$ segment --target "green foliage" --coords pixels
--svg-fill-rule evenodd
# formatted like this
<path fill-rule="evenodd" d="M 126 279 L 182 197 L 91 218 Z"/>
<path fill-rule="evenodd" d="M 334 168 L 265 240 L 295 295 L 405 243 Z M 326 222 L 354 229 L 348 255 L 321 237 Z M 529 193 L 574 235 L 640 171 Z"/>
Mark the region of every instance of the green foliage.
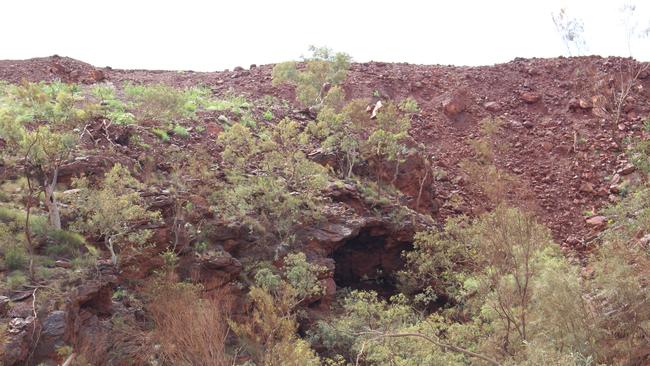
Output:
<path fill-rule="evenodd" d="M 461 217 L 448 220 L 443 230 L 432 229 L 416 233 L 413 244 L 413 251 L 404 252 L 403 256 L 406 262 L 406 269 L 400 272 L 400 278 L 406 291 L 409 292 L 426 289 L 431 289 L 435 295 L 432 300 L 441 295 L 451 299 L 460 299 L 464 280 L 475 255 L 471 247 L 467 246 L 468 235 L 466 225 L 467 218 Z"/>
<path fill-rule="evenodd" d="M 190 136 L 189 135 L 188 129 L 180 125 L 175 125 L 175 126 L 172 131 L 174 134 L 175 135 L 185 138 Z"/>
<path fill-rule="evenodd" d="M 420 109 L 420 108 L 417 102 L 414 98 L 410 97 L 409 97 L 405 99 L 399 104 L 399 108 L 402 112 L 406 113 L 415 114 L 419 113 Z"/>
<path fill-rule="evenodd" d="M 59 167 L 72 155 L 80 136 L 74 129 L 80 127 L 83 122 L 96 114 L 95 106 L 83 97 L 78 86 L 56 82 L 51 84 L 39 83 L 25 83 L 9 88 L 4 96 L 0 96 L 0 136 L 7 142 L 7 155 L 18 161 L 23 165 L 25 177 L 34 180 L 33 184 L 40 183 L 40 188 L 45 196 L 44 202 L 49 212 L 50 224 L 56 229 L 61 229 L 61 223 L 58 204 L 55 193 Z"/>
<path fill-rule="evenodd" d="M 323 345 L 331 357 L 342 356 L 350 362 L 361 360 L 368 365 L 459 365 L 470 364 L 470 360 L 459 354 L 449 352 L 444 348 L 426 341 L 421 338 L 409 337 L 388 337 L 384 335 L 409 334 L 420 334 L 438 340 L 450 331 L 450 326 L 442 317 L 434 315 L 426 318 L 415 312 L 403 295 L 395 296 L 388 301 L 379 299 L 375 292 L 352 291 L 342 302 L 340 316 L 330 323 L 319 322 L 317 327 L 311 334 L 310 339 L 315 343 Z"/>
<path fill-rule="evenodd" d="M 44 247 L 44 253 L 49 256 L 73 259 L 81 254 L 81 249 L 86 246 L 86 240 L 80 235 L 70 231 L 56 229 L 49 226 L 46 217 L 33 214 L 30 217 L 30 226 L 33 240 L 37 246 Z M 26 256 L 25 250 L 24 227 L 26 215 L 23 211 L 4 207 L 0 207 L 0 244 L 11 241 L 16 246 L 17 250 L 23 253 L 22 256 Z M 24 257 L 24 264 L 28 260 Z"/>
<path fill-rule="evenodd" d="M 311 335 L 312 342 L 327 350 L 329 356 L 342 355 L 350 362 L 360 358 L 368 365 L 418 365 L 423 364 L 456 365 L 472 364 L 480 359 L 493 364 L 538 364 L 539 360 L 559 360 L 576 364 L 601 352 L 592 310 L 595 304 L 590 302 L 583 284 L 577 268 L 570 265 L 551 241 L 549 232 L 531 216 L 516 209 L 499 206 L 492 212 L 483 215 L 472 221 L 466 219 L 450 220 L 442 231 L 432 230 L 416 234 L 413 251 L 405 254 L 407 265 L 401 276 L 409 292 L 423 291 L 409 298 L 400 294 L 389 301 L 378 299 L 374 293 L 354 292 L 344 299 L 336 317 L 327 322 L 320 322 Z M 415 310 L 440 296 L 450 300 L 445 307 L 428 315 Z M 624 300 L 639 304 L 644 303 L 638 297 L 642 290 L 633 286 Z M 638 308 L 633 308 L 628 315 L 644 313 Z M 635 317 L 636 321 L 643 325 L 643 318 Z M 610 278 L 611 271 L 601 271 Z"/>
<path fill-rule="evenodd" d="M 408 137 L 408 129 L 411 127 L 408 118 L 400 117 L 397 108 L 394 104 L 388 104 L 379 111 L 376 120 L 376 126 L 366 142 L 366 153 L 370 156 L 383 160 L 394 161 L 398 160 L 404 153 L 406 148 L 403 141 Z"/>
<path fill-rule="evenodd" d="M 644 240 L 650 230 L 650 188 L 644 183 L 640 186 L 632 187 L 632 192 L 604 212 L 612 222 L 602 236 L 603 241 L 593 261 L 594 278 L 589 282 L 589 295 L 592 300 L 590 304 L 593 310 L 592 319 L 596 326 L 594 333 L 597 337 L 598 345 L 598 361 L 609 362 L 620 359 L 635 359 L 638 349 L 648 349 L 650 344 L 646 336 L 650 330 L 650 310 L 646 304 L 650 301 L 650 289 L 647 285 L 647 279 L 650 275 L 650 247 Z"/>
<path fill-rule="evenodd" d="M 298 297 L 305 298 L 312 296 L 323 294 L 323 288 L 319 285 L 318 277 L 321 273 L 326 271 L 325 267 L 320 266 L 307 262 L 305 254 L 301 252 L 299 253 L 289 254 L 284 258 L 285 266 L 284 271 L 287 282 L 295 289 Z"/>
<path fill-rule="evenodd" d="M 245 96 L 241 95 L 237 95 L 232 92 L 229 92 L 217 99 L 207 101 L 206 106 L 206 110 L 223 111 L 229 111 L 236 115 L 241 116 L 249 112 L 252 106 Z"/>
<path fill-rule="evenodd" d="M 151 131 L 164 142 L 168 142 L 170 139 L 169 135 L 168 134 L 164 129 L 158 128 L 153 128 Z"/>
<path fill-rule="evenodd" d="M 342 53 L 333 53 L 330 49 L 311 46 L 309 50 L 312 54 L 311 57 L 305 58 L 305 66 L 304 70 L 297 70 L 297 63 L 292 61 L 281 63 L 275 66 L 272 73 L 272 81 L 274 86 L 283 83 L 290 83 L 296 85 L 296 95 L 298 100 L 306 106 L 321 104 L 327 96 L 328 91 L 325 85 L 328 84 L 332 86 L 339 85 L 345 80 L 351 59 L 349 55 Z"/>
<path fill-rule="evenodd" d="M 338 98 L 333 98 L 324 105 L 319 113 L 316 121 L 309 124 L 308 128 L 311 134 L 321 141 L 321 147 L 327 152 L 335 154 L 342 163 L 339 166 L 341 177 L 350 178 L 355 166 L 363 162 L 370 162 L 374 165 L 378 188 L 378 199 L 381 199 L 381 193 L 380 180 L 386 163 L 391 162 L 395 163 L 394 181 L 399 171 L 399 165 L 404 161 L 404 157 L 408 151 L 406 143 L 409 137 L 408 131 L 410 127 L 409 119 L 400 115 L 397 107 L 390 102 L 381 109 L 374 121 L 366 111 L 368 100 L 354 100 L 343 106 L 343 94 Z M 329 94 L 337 95 L 343 91 L 333 86 Z"/>
<path fill-rule="evenodd" d="M 303 150 L 308 141 L 306 134 L 300 131 L 296 122 L 284 119 L 275 126 L 264 127 L 256 136 L 249 128 L 237 123 L 219 136 L 219 142 L 223 147 L 222 157 L 224 162 L 227 181 L 221 189 L 213 197 L 218 213 L 225 219 L 231 221 L 242 221 L 259 232 L 269 232 L 277 236 L 283 243 L 288 244 L 291 240 L 293 226 L 312 222 L 319 218 L 320 193 L 328 181 L 327 171 L 320 165 L 309 160 Z"/>
<path fill-rule="evenodd" d="M 253 305 L 252 313 L 245 322 L 238 323 L 231 321 L 230 326 L 240 338 L 245 348 L 253 357 L 257 364 L 266 365 L 320 365 L 320 359 L 310 347 L 309 343 L 296 336 L 297 325 L 296 318 L 297 307 L 308 298 L 323 293 L 316 276 L 325 269 L 308 262 L 304 253 L 287 254 L 284 260 L 284 266 L 281 274 L 276 274 L 269 268 L 263 268 L 257 271 L 255 278 L 256 286 L 250 289 L 249 296 Z"/>
<path fill-rule="evenodd" d="M 64 230 L 56 230 L 47 231 L 45 242 L 46 241 L 45 253 L 49 256 L 69 258 L 74 258 L 80 255 L 80 250 L 86 246 L 86 242 L 83 236 L 76 233 Z"/>
<path fill-rule="evenodd" d="M 4 263 L 6 268 L 10 271 L 21 270 L 25 269 L 28 263 L 27 253 L 24 247 L 20 245 L 11 245 L 4 248 Z"/>
<path fill-rule="evenodd" d="M 148 119 L 161 122 L 171 122 L 185 118 L 193 118 L 197 110 L 207 103 L 207 97 L 210 92 L 206 89 L 200 88 L 178 89 L 164 84 L 146 85 L 136 85 L 128 83 L 124 87 L 124 92 L 128 100 L 132 102 L 134 113 L 138 119 Z"/>
<path fill-rule="evenodd" d="M 101 109 L 101 113 L 114 123 L 122 125 L 127 125 L 135 122 L 135 117 L 132 113 L 128 112 L 127 105 L 115 95 L 115 88 L 112 86 L 107 86 L 102 85 L 92 87 L 92 95 L 98 100 Z"/>
<path fill-rule="evenodd" d="M 127 168 L 118 163 L 106 174 L 103 181 L 98 189 L 90 189 L 84 179 L 79 180 L 75 183 L 81 191 L 80 198 L 82 202 L 79 206 L 82 215 L 75 225 L 78 230 L 90 234 L 97 235 L 103 238 L 106 246 L 110 251 L 113 262 L 117 264 L 117 257 L 116 248 L 129 249 L 134 249 L 145 244 L 151 235 L 149 230 L 138 228 L 142 222 L 149 222 L 159 219 L 160 215 L 158 212 L 148 212 L 138 190 L 141 186 L 140 182 L 133 178 Z"/>
<path fill-rule="evenodd" d="M 349 178 L 355 166 L 361 159 L 361 147 L 366 133 L 366 127 L 369 127 L 370 122 L 369 117 L 365 112 L 366 100 L 356 100 L 351 102 L 342 110 L 337 110 L 336 106 L 337 102 L 331 101 L 323 107 L 319 113 L 315 122 L 311 122 L 308 127 L 312 135 L 322 141 L 320 146 L 327 151 L 340 155 L 340 159 L 344 160 L 346 166 L 341 169 L 345 177 Z M 334 93 L 339 89 L 335 86 L 329 92 Z"/>
<path fill-rule="evenodd" d="M 636 167 L 644 173 L 646 174 L 650 174 L 650 140 L 640 140 L 638 141 L 633 141 L 629 143 L 626 151 L 627 155 L 630 160 L 634 165 Z"/>
<path fill-rule="evenodd" d="M 12 271 L 6 278 L 6 283 L 8 288 L 12 290 L 16 290 L 19 289 L 28 283 L 28 280 L 24 273 L 20 271 Z"/>
<path fill-rule="evenodd" d="M 0 136 L 8 143 L 10 150 L 22 157 L 26 153 L 30 162 L 48 167 L 47 163 L 51 164 L 67 157 L 76 142 L 75 134 L 70 131 L 85 119 L 91 116 L 88 106 L 76 85 L 57 83 L 48 84 L 25 83 L 20 85 L 12 85 L 0 99 Z M 37 128 L 27 127 L 26 123 L 38 122 Z M 31 145 L 32 149 L 28 150 Z"/>

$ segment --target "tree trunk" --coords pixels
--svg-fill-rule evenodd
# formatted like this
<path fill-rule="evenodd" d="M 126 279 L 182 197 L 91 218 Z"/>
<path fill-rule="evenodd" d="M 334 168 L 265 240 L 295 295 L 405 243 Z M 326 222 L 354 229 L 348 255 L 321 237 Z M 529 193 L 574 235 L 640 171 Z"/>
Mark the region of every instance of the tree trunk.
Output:
<path fill-rule="evenodd" d="M 51 182 L 46 181 L 44 182 L 45 192 L 45 204 L 48 210 L 49 223 L 54 229 L 61 230 L 61 222 L 59 206 L 54 193 L 56 188 L 58 177 L 58 167 L 54 170 Z"/>
<path fill-rule="evenodd" d="M 396 162 L 394 174 L 392 179 L 391 184 L 392 185 L 394 186 L 398 177 L 399 173 L 400 162 L 399 158 L 400 157 L 396 158 Z"/>
<path fill-rule="evenodd" d="M 33 195 L 33 189 L 31 184 L 31 180 L 29 174 L 26 174 L 29 192 L 26 200 L 25 207 L 26 212 L 24 228 L 25 238 L 26 236 L 28 250 L 30 258 L 29 261 L 29 275 L 31 280 L 34 281 L 35 279 L 34 262 L 34 246 L 31 234 L 30 221 L 32 203 Z"/>
<path fill-rule="evenodd" d="M 379 164 L 377 164 L 376 171 L 377 186 L 378 194 L 378 201 L 381 201 L 381 165 Z"/>
<path fill-rule="evenodd" d="M 346 179 L 349 179 L 351 177 L 355 163 L 356 162 L 355 155 L 348 152 L 347 155 L 348 164 L 348 168 L 346 176 Z"/>
<path fill-rule="evenodd" d="M 117 254 L 116 254 L 112 240 L 114 240 L 113 239 L 112 235 L 111 237 L 107 237 L 107 239 L 105 241 L 107 247 L 111 255 L 111 261 L 114 266 L 117 266 L 118 260 Z"/>
<path fill-rule="evenodd" d="M 419 212 L 420 203 L 422 194 L 423 192 L 423 188 L 429 173 L 429 169 L 427 169 L 425 170 L 425 174 L 424 176 L 420 182 L 420 184 L 416 201 L 416 211 Z"/>

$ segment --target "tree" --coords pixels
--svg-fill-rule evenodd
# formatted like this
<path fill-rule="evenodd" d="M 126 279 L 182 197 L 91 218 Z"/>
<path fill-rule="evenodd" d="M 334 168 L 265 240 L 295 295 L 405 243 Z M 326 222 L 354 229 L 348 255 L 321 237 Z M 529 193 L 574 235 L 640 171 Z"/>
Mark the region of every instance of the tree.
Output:
<path fill-rule="evenodd" d="M 371 120 L 365 111 L 368 101 L 360 99 L 354 100 L 342 107 L 343 94 L 337 87 L 333 87 L 329 95 L 340 95 L 340 97 L 330 99 L 319 112 L 317 119 L 309 124 L 308 128 L 312 135 L 321 141 L 321 148 L 327 152 L 336 154 L 341 161 L 340 175 L 347 179 L 351 177 L 355 166 L 361 161 L 361 148 L 363 141 L 367 138 L 368 130 Z"/>
<path fill-rule="evenodd" d="M 304 253 L 289 254 L 284 258 L 285 264 L 281 274 L 277 274 L 269 268 L 262 268 L 255 274 L 255 286 L 250 289 L 249 294 L 252 304 L 252 310 L 250 316 L 242 323 L 230 322 L 232 328 L 246 346 L 246 350 L 252 354 L 256 364 L 272 366 L 279 365 L 292 365 L 296 366 L 309 365 L 320 365 L 320 359 L 310 347 L 308 343 L 296 336 L 297 324 L 297 309 L 308 298 L 322 294 L 323 290 L 318 281 L 318 276 L 325 268 L 308 262 Z"/>
<path fill-rule="evenodd" d="M 410 127 L 410 120 L 405 117 L 401 117 L 398 112 L 397 107 L 391 103 L 382 108 L 377 115 L 376 124 L 373 131 L 364 143 L 363 152 L 368 159 L 372 159 L 375 166 L 375 172 L 377 183 L 379 200 L 381 197 L 382 173 L 385 163 L 390 162 L 395 162 L 395 169 L 391 183 L 395 183 L 399 171 L 399 167 L 407 150 L 405 142 L 408 137 L 408 131 Z"/>
<path fill-rule="evenodd" d="M 552 13 L 551 16 L 556 29 L 560 36 L 567 50 L 569 56 L 572 56 L 574 52 L 577 54 L 584 52 L 586 48 L 586 43 L 583 37 L 584 29 L 584 25 L 582 19 L 571 17 L 565 8 L 561 8 L 557 13 Z"/>
<path fill-rule="evenodd" d="M 48 85 L 43 83 L 26 83 L 8 88 L 2 102 L 2 111 L 0 111 L 0 136 L 8 143 L 9 151 L 20 157 L 27 180 L 35 179 L 39 182 L 45 197 L 45 204 L 48 210 L 50 225 L 56 229 L 61 229 L 61 222 L 59 206 L 55 193 L 60 168 L 72 155 L 80 137 L 72 131 L 93 114 L 93 106 L 85 102 L 77 86 L 57 82 Z"/>
<path fill-rule="evenodd" d="M 285 119 L 277 125 L 262 128 L 256 136 L 251 129 L 238 123 L 220 135 L 218 140 L 223 149 L 222 156 L 226 180 L 213 196 L 216 212 L 225 220 L 242 222 L 259 233 L 270 233 L 280 240 L 281 244 L 288 245 L 292 240 L 293 228 L 300 224 L 308 224 L 319 218 L 319 207 L 322 200 L 320 193 L 325 187 L 329 179 L 326 169 L 317 163 L 309 160 L 303 150 L 308 146 L 307 135 L 300 131 L 297 122 Z"/>
<path fill-rule="evenodd" d="M 305 66 L 304 70 L 298 70 L 297 63 L 292 61 L 281 63 L 275 66 L 272 73 L 272 83 L 276 85 L 287 82 L 296 85 L 296 93 L 297 99 L 307 107 L 321 104 L 326 99 L 331 87 L 340 84 L 345 80 L 351 59 L 350 56 L 344 53 L 333 53 L 330 49 L 323 47 L 319 48 L 312 46 L 308 49 L 312 53 L 311 57 L 304 58 Z"/>
<path fill-rule="evenodd" d="M 118 163 L 106 174 L 98 189 L 92 189 L 88 187 L 88 182 L 84 179 L 77 181 L 77 186 L 82 190 L 80 206 L 82 214 L 76 224 L 77 228 L 84 232 L 100 236 L 103 240 L 111 255 L 113 265 L 118 265 L 118 257 L 117 248 L 125 249 L 129 245 L 133 248 L 144 245 L 151 236 L 151 231 L 139 227 L 153 220 L 158 220 L 161 215 L 157 212 L 149 212 L 138 191 L 141 186 L 140 182 L 133 178 L 127 168 Z"/>
<path fill-rule="evenodd" d="M 459 301 L 463 281 L 474 260 L 474 253 L 471 247 L 467 245 L 468 235 L 467 229 L 468 221 L 466 217 L 462 216 L 458 218 L 449 218 L 442 230 L 434 228 L 416 233 L 414 237 L 414 250 L 402 253 L 406 263 L 406 269 L 400 272 L 400 280 L 409 292 L 430 289 L 436 297 L 441 296 L 453 300 Z"/>

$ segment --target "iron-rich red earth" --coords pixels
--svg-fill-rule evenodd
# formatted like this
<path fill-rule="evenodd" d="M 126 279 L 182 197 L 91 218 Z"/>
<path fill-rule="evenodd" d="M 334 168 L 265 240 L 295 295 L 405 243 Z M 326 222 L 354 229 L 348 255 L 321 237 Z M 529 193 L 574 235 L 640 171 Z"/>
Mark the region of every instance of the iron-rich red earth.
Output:
<path fill-rule="evenodd" d="M 617 124 L 615 113 L 615 96 L 634 73 L 645 65 L 630 59 L 591 57 L 545 59 L 516 59 L 508 63 L 491 66 L 473 67 L 379 63 L 353 64 L 344 87 L 349 98 L 378 96 L 398 100 L 411 96 L 421 105 L 421 113 L 414 117 L 411 133 L 417 143 L 423 143 L 437 167 L 447 173 L 447 177 L 436 180 L 434 187 L 438 200 L 443 203 L 453 195 L 463 197 L 463 204 L 453 209 L 445 205 L 438 212 L 439 218 L 460 212 L 477 213 L 490 205 L 463 175 L 457 164 L 474 153 L 467 141 L 480 136 L 480 122 L 489 117 L 498 117 L 505 123 L 495 137 L 495 144 L 501 147 L 494 160 L 498 167 L 518 177 L 521 184 L 509 194 L 509 199 L 516 204 L 532 208 L 552 230 L 556 240 L 574 247 L 586 246 L 594 233 L 594 227 L 586 222 L 585 212 L 596 212 L 614 198 L 610 193 L 611 178 L 626 166 L 625 145 L 629 137 L 647 138 L 644 122 L 650 114 L 650 79 L 648 71 L 640 73 L 629 94 L 622 104 L 622 112 Z M 100 68 L 66 57 L 53 56 L 45 58 L 0 61 L 0 79 L 11 82 L 60 80 L 88 84 L 106 82 L 164 83 L 179 87 L 206 85 L 217 95 L 232 91 L 255 99 L 268 95 L 294 102 L 293 88 L 289 86 L 274 87 L 271 83 L 272 65 L 217 72 L 123 70 Z"/>

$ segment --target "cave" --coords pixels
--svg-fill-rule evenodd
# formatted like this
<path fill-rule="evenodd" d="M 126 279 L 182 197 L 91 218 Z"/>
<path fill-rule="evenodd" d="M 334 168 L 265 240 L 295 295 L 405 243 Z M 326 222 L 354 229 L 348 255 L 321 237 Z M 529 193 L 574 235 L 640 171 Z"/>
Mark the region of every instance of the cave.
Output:
<path fill-rule="evenodd" d="M 371 290 L 377 292 L 380 297 L 387 298 L 397 293 L 397 272 L 403 268 L 404 262 L 401 252 L 412 249 L 412 243 L 397 241 L 381 230 L 375 230 L 371 228 L 361 230 L 358 236 L 349 239 L 335 251 L 332 256 L 335 262 L 334 280 L 338 288 L 347 288 L 361 290 Z"/>

